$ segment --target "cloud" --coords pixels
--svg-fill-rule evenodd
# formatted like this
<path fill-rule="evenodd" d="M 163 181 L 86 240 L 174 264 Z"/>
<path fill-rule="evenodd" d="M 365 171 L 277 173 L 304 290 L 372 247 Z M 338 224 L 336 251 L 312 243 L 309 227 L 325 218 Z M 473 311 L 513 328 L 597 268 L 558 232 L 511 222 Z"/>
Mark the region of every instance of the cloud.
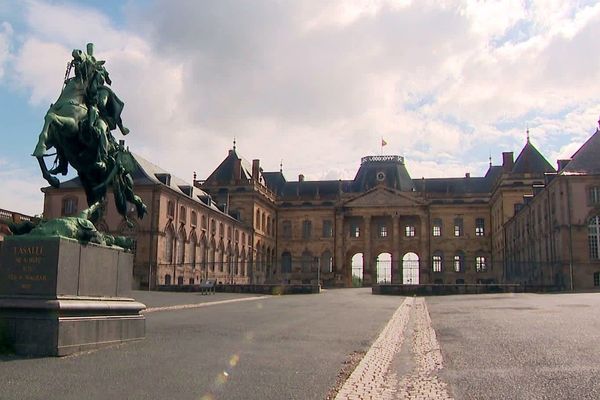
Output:
<path fill-rule="evenodd" d="M 5 73 L 5 67 L 10 57 L 10 44 L 12 39 L 13 33 L 13 29 L 10 23 L 6 22 L 2 22 L 0 25 L 0 80 L 4 77 Z"/>
<path fill-rule="evenodd" d="M 86 46 L 79 38 L 88 38 L 96 43 L 97 56 L 106 59 L 116 93 L 125 101 L 124 121 L 133 131 L 126 139 L 132 149 L 186 179 L 195 171 L 204 178 L 219 164 L 236 136 L 240 153 L 250 158 L 260 158 L 265 170 L 278 170 L 281 159 L 289 180 L 302 173 L 309 179 L 353 178 L 362 156 L 379 153 L 382 136 L 389 142 L 384 151 L 405 156 L 410 174 L 432 176 L 486 172 L 489 149 L 519 152 L 527 125 L 541 152 L 554 155 L 588 135 L 600 109 L 596 85 L 600 72 L 600 56 L 595 47 L 600 27 L 600 5 L 557 2 L 454 1 L 441 4 L 430 1 L 330 1 L 323 3 L 265 1 L 249 3 L 227 0 L 216 2 L 179 2 L 175 8 L 168 2 L 132 3 L 127 7 L 127 24 L 118 24 L 107 15 L 85 6 L 34 1 L 27 3 L 26 20 L 29 28 L 14 55 L 19 85 L 30 93 L 31 104 L 49 103 L 57 96 L 71 48 Z M 0 34 L 0 66 L 2 57 Z"/>
<path fill-rule="evenodd" d="M 2 208 L 30 215 L 42 214 L 43 210 L 43 197 L 40 192 L 40 187 L 47 186 L 40 176 L 32 174 L 30 171 L 5 162 L 5 163 L 0 162 L 2 169 L 0 169 L 0 178 L 3 188 L 0 192 L 0 204 Z"/>

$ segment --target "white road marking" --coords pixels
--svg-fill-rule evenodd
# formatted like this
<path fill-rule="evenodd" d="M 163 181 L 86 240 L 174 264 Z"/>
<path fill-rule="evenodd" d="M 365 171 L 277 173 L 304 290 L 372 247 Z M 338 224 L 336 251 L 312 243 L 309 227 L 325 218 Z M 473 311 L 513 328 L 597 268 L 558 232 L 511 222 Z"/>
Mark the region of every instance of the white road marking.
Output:
<path fill-rule="evenodd" d="M 154 307 L 148 308 L 141 313 L 150 313 L 162 311 L 171 311 L 187 309 L 198 308 L 216 305 L 248 301 L 262 300 L 264 299 L 271 298 L 274 296 L 259 296 L 255 297 L 250 297 L 209 302 L 202 303 L 198 303 L 178 305 L 159 307 Z"/>

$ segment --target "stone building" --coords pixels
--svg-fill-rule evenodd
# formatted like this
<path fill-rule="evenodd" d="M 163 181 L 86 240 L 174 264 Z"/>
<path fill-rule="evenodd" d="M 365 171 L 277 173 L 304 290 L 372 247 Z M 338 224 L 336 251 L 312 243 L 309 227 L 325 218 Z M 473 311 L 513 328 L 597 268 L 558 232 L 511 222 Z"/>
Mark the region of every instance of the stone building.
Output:
<path fill-rule="evenodd" d="M 568 160 L 560 160 L 558 172 L 546 174 L 544 181 L 535 183 L 533 187 L 533 193 L 524 196 L 514 204 L 515 214 L 503 224 L 504 235 L 506 281 L 535 285 L 556 286 L 562 289 L 573 290 L 600 289 L 600 158 L 600 134 L 597 129 L 590 139 Z"/>
<path fill-rule="evenodd" d="M 99 230 L 113 234 L 129 236 L 135 239 L 134 275 L 135 281 L 141 288 L 152 288 L 157 285 L 174 284 L 184 285 L 201 283 L 207 279 L 231 283 L 249 283 L 253 277 L 250 265 L 252 258 L 252 235 L 245 225 L 219 207 L 209 195 L 136 155 L 137 167 L 133 174 L 135 190 L 148 207 L 148 214 L 141 220 L 135 219 L 135 209 L 132 205 L 130 211 L 132 226 L 128 225 L 117 212 L 110 194 L 107 209 L 103 219 L 97 225 Z M 44 188 L 44 217 L 49 219 L 65 215 L 73 215 L 87 207 L 86 198 L 78 178 L 61 183 L 60 189 Z"/>
<path fill-rule="evenodd" d="M 558 173 L 528 139 L 515 160 L 512 152 L 503 153 L 502 165 L 490 165 L 483 177 L 469 175 L 453 178 L 411 178 L 403 157 L 392 155 L 363 157 L 353 180 L 310 181 L 301 176 L 289 182 L 281 170 L 273 172 L 262 171 L 259 160 L 247 161 L 238 154 L 235 144 L 221 163 L 205 180 L 195 180 L 190 185 L 136 155 L 139 167 L 134 176 L 136 191 L 149 207 L 148 217 L 130 227 L 121 220 L 111 202 L 105 218 L 98 228 L 114 233 L 136 237 L 135 276 L 141 287 L 153 287 L 158 284 L 195 284 L 211 278 L 224 283 L 314 283 L 318 281 L 329 288 L 379 283 L 426 284 L 518 283 L 580 288 L 597 287 L 600 243 L 600 215 L 596 200 L 600 198 L 599 165 L 591 155 L 600 150 L 596 133 L 569 162 L 561 161 Z M 64 183 L 60 189 L 45 188 L 45 217 L 71 214 L 85 206 L 85 196 L 76 178 Z"/>
<path fill-rule="evenodd" d="M 32 216 L 27 215 L 16 212 L 3 209 L 0 209 L 0 241 L 3 241 L 4 237 L 11 234 L 9 227 L 8 228 L 9 223 L 20 223 L 25 221 L 29 221 L 34 220 Z"/>
<path fill-rule="evenodd" d="M 484 177 L 472 177 L 468 174 L 461 178 L 412 179 L 401 156 L 367 156 L 362 159 L 354 180 L 308 181 L 300 174 L 297 181 L 287 181 L 282 172 L 263 172 L 257 159 L 250 164 L 239 156 L 234 148 L 206 181 L 195 181 L 195 186 L 203 190 L 254 232 L 253 241 L 256 257 L 254 275 L 256 282 L 279 283 L 310 283 L 319 280 L 326 286 L 351 286 L 353 274 L 365 285 L 381 282 L 413 284 L 424 283 L 459 283 L 498 282 L 503 280 L 503 268 L 494 262 L 491 249 L 492 241 L 490 203 L 495 185 L 505 169 L 511 169 L 512 165 L 490 166 Z"/>

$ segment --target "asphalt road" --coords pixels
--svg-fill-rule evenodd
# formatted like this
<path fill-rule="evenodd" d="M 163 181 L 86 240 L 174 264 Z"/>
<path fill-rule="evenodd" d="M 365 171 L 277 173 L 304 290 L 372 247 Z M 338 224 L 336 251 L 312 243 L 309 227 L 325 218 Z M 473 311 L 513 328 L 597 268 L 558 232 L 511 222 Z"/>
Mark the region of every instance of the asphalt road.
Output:
<path fill-rule="evenodd" d="M 431 297 L 427 299 L 430 314 L 444 357 L 444 368 L 440 376 L 449 384 L 455 399 L 600 399 L 600 293 L 591 294 L 534 294 Z"/>
<path fill-rule="evenodd" d="M 347 356 L 355 350 L 367 350 L 404 298 L 372 296 L 369 289 L 331 290 L 318 295 L 277 296 L 258 300 L 184 310 L 147 313 L 147 340 L 64 358 L 18 359 L 10 357 L 0 358 L 0 399 L 284 399 L 323 399 L 332 385 Z M 141 294 L 137 297 L 152 307 L 204 301 L 215 301 L 241 296 L 231 295 L 201 296 L 197 294 Z"/>
<path fill-rule="evenodd" d="M 147 340 L 63 358 L 24 359 L 11 356 L 0 356 L 0 399 L 184 399 L 205 400 L 228 399 L 324 399 L 350 352 L 368 349 L 404 298 L 371 295 L 369 289 L 329 290 L 319 295 L 278 296 L 190 309 L 151 312 L 147 314 Z M 443 369 L 437 373 L 455 399 L 600 399 L 600 293 L 541 295 L 527 294 L 430 297 L 425 301 L 443 354 Z M 161 307 L 250 297 L 231 294 L 204 296 L 193 293 L 140 293 L 136 296 L 150 307 Z M 399 380 L 414 364 L 409 347 L 415 324 L 411 319 L 406 329 L 404 345 L 392 365 Z"/>

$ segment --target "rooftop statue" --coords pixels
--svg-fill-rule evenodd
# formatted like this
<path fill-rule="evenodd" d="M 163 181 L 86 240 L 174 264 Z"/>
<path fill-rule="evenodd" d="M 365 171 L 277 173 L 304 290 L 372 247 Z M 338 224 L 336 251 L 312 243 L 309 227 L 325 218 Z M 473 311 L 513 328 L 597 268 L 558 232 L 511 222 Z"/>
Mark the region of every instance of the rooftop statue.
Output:
<path fill-rule="evenodd" d="M 130 132 L 122 123 L 121 114 L 124 104 L 108 85 L 112 84 L 105 66 L 105 61 L 100 61 L 95 58 L 93 44 L 89 43 L 85 52 L 75 49 L 72 53 L 73 59 L 68 63 L 63 88 L 56 102 L 51 105 L 45 116 L 43 128 L 33 154 L 38 160 L 43 177 L 54 187 L 58 188 L 60 184 L 57 174 L 67 175 L 69 164 L 76 169 L 86 194 L 88 204 L 94 211 L 89 220 L 96 221 L 101 217 L 102 207 L 91 206 L 97 203 L 105 205 L 107 189 L 112 188 L 117 211 L 127 220 L 127 202 L 134 204 L 138 218 L 142 218 L 147 209 L 140 197 L 134 194 L 131 174 L 135 167 L 135 162 L 131 154 L 122 142 L 117 142 L 111 132 L 118 127 L 124 136 Z M 53 147 L 57 150 L 53 168 L 48 170 L 44 158 L 55 154 L 46 154 L 47 150 Z M 71 71 L 74 71 L 74 76 L 70 77 Z"/>

